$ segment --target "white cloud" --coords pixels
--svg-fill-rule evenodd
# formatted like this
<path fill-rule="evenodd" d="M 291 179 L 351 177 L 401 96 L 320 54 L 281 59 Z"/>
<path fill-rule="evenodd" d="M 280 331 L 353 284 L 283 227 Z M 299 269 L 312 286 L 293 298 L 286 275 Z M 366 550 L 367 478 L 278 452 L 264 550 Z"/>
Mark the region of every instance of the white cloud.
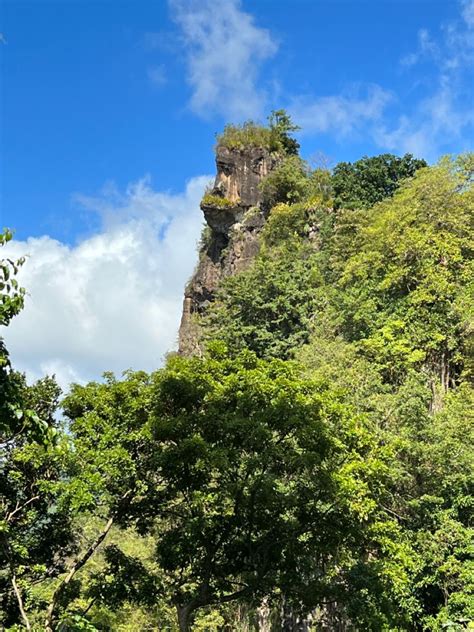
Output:
<path fill-rule="evenodd" d="M 454 139 L 462 142 L 462 134 L 464 130 L 474 124 L 474 111 L 471 106 L 458 103 L 455 94 L 448 85 L 440 85 L 438 89 L 434 94 L 419 102 L 411 116 L 404 115 L 400 117 L 396 125 L 391 127 L 386 124 L 381 125 L 374 131 L 374 138 L 379 145 L 394 150 L 411 153 L 417 156 L 435 160 L 446 144 Z M 466 150 L 470 147 L 466 146 Z"/>
<path fill-rule="evenodd" d="M 415 80 L 419 90 L 425 88 L 425 94 L 413 102 L 403 102 L 399 96 L 377 84 L 362 85 L 340 94 L 313 97 L 295 96 L 290 99 L 288 108 L 294 119 L 302 127 L 302 133 L 330 133 L 338 140 L 363 134 L 381 148 L 399 152 L 408 152 L 432 160 L 437 159 L 442 152 L 449 151 L 454 140 L 461 151 L 471 149 L 474 126 L 474 0 L 464 0 L 460 5 L 460 14 L 458 20 L 441 26 L 440 35 L 436 37 L 426 29 L 419 29 L 417 49 L 403 58 L 401 62 L 407 71 L 424 61 L 425 85 L 419 83 L 419 73 Z"/>
<path fill-rule="evenodd" d="M 465 0 L 460 3 L 461 11 L 458 19 L 441 25 L 440 34 L 437 39 L 425 28 L 420 29 L 418 33 L 418 43 L 417 50 L 409 54 L 401 59 L 401 65 L 412 66 L 421 62 L 433 62 L 441 73 L 448 73 L 464 69 L 473 61 L 474 47 L 474 0 Z"/>
<path fill-rule="evenodd" d="M 372 85 L 365 88 L 365 95 L 360 88 L 344 95 L 327 96 L 314 98 L 305 98 L 299 97 L 294 99 L 289 107 L 291 113 L 295 121 L 302 129 L 304 133 L 332 133 L 337 137 L 344 137 L 357 132 L 367 125 L 379 120 L 382 116 L 387 105 L 392 97 L 389 92 L 376 85 Z"/>
<path fill-rule="evenodd" d="M 176 195 L 154 192 L 146 178 L 130 186 L 122 195 L 110 184 L 98 198 L 79 198 L 85 206 L 101 214 L 103 230 L 72 247 L 46 236 L 8 243 L 6 254 L 17 256 L 28 253 L 29 257 L 18 278 L 28 291 L 25 307 L 5 331 L 4 337 L 15 367 L 34 379 L 46 373 L 54 373 L 63 387 L 72 381 L 97 380 L 105 369 L 119 373 L 128 368 L 150 370 L 158 366 L 164 354 L 175 346 L 185 283 L 191 274 L 196 257 L 196 244 L 202 223 L 199 201 L 210 177 L 202 176 L 190 180 L 184 193 Z"/>
<path fill-rule="evenodd" d="M 440 52 L 438 46 L 431 36 L 428 30 L 423 28 L 418 31 L 418 50 L 414 53 L 410 53 L 401 59 L 401 64 L 408 67 L 412 66 L 424 59 L 428 57 L 438 57 Z"/>
<path fill-rule="evenodd" d="M 462 150 L 469 150 L 474 126 L 474 0 L 464 0 L 461 4 L 461 12 L 458 20 L 442 25 L 440 34 L 437 39 L 425 29 L 418 31 L 418 49 L 401 60 L 402 65 L 408 68 L 422 62 L 426 63 L 424 74 L 433 89 L 416 103 L 411 112 L 405 111 L 393 125 L 385 122 L 375 129 L 374 138 L 378 144 L 393 150 L 409 151 L 432 160 L 448 148 L 454 139 Z M 431 69 L 426 68 L 431 63 Z"/>
<path fill-rule="evenodd" d="M 261 117 L 265 109 L 266 95 L 259 78 L 262 62 L 276 54 L 277 47 L 268 30 L 256 26 L 251 15 L 242 11 L 239 0 L 228 0 L 219 3 L 212 0 L 170 0 L 169 4 L 173 18 L 180 28 L 183 36 L 187 54 L 188 80 L 193 90 L 190 105 L 193 111 L 202 116 L 217 113 L 234 120 Z"/>

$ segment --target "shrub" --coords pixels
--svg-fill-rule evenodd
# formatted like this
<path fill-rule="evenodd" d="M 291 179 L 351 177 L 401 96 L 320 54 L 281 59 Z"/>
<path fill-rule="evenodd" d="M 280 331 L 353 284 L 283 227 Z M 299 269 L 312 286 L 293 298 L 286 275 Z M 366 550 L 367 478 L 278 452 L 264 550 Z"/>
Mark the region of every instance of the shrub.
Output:
<path fill-rule="evenodd" d="M 279 151 L 280 147 L 275 136 L 269 128 L 259 125 L 252 121 L 247 121 L 240 125 L 234 125 L 230 124 L 225 127 L 223 132 L 217 136 L 217 145 L 223 146 L 229 149 L 243 149 L 247 147 L 260 147 L 266 149 L 271 152 L 275 152 Z"/>
<path fill-rule="evenodd" d="M 229 149 L 236 149 L 241 150 L 247 147 L 257 147 L 266 149 L 270 152 L 278 153 L 282 155 L 298 155 L 299 143 L 289 133 L 299 129 L 299 127 L 293 124 L 289 115 L 283 110 L 272 111 L 268 119 L 269 123 L 268 127 L 260 125 L 251 120 L 245 122 L 239 125 L 227 125 L 221 135 L 217 135 L 217 145 L 226 147 Z"/>
<path fill-rule="evenodd" d="M 262 202 L 265 208 L 269 209 L 279 203 L 291 203 L 301 201 L 310 194 L 311 186 L 309 167 L 302 159 L 296 156 L 289 156 L 260 183 L 260 188 L 262 195 Z"/>
<path fill-rule="evenodd" d="M 210 193 L 206 193 L 202 199 L 201 206 L 207 207 L 228 208 L 235 206 L 239 202 L 233 202 L 227 198 L 216 195 Z"/>

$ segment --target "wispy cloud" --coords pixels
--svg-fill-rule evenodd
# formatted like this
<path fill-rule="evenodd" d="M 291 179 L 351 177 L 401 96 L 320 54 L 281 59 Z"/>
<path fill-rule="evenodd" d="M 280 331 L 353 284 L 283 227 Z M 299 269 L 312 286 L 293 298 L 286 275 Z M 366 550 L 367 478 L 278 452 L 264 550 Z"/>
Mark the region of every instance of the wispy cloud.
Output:
<path fill-rule="evenodd" d="M 430 96 L 420 101 L 410 115 L 402 114 L 394 126 L 384 123 L 374 130 L 374 140 L 381 146 L 393 150 L 412 153 L 432 160 L 436 159 L 447 145 L 455 139 L 463 141 L 462 135 L 474 126 L 474 113 L 472 106 L 460 104 L 453 93 L 450 85 L 441 83 L 438 89 Z M 469 150 L 469 133 L 464 140 L 466 144 L 465 149 Z"/>
<path fill-rule="evenodd" d="M 422 97 L 411 110 L 403 112 L 393 125 L 386 121 L 375 130 L 374 139 L 379 145 L 392 149 L 408 151 L 434 159 L 454 140 L 464 143 L 464 149 L 470 149 L 474 128 L 474 0 L 466 0 L 460 4 L 460 14 L 457 20 L 441 26 L 438 37 L 422 28 L 418 35 L 418 46 L 416 51 L 402 58 L 401 65 L 413 72 L 418 64 L 424 63 L 424 73 L 428 76 L 433 89 Z"/>
<path fill-rule="evenodd" d="M 465 22 L 470 29 L 474 29 L 474 0 L 465 0 L 463 3 L 462 15 Z"/>
<path fill-rule="evenodd" d="M 260 74 L 263 63 L 277 52 L 277 44 L 268 30 L 257 26 L 252 16 L 242 10 L 239 0 L 229 0 L 219 3 L 212 0 L 169 0 L 171 15 L 181 31 L 186 51 L 187 77 L 192 90 L 190 108 L 201 117 L 217 113 L 233 120 L 240 120 L 253 117 L 258 118 L 263 115 L 267 99 L 265 88 L 260 80 Z"/>
<path fill-rule="evenodd" d="M 159 365 L 164 354 L 174 347 L 180 317 L 184 284 L 190 275 L 195 261 L 195 246 L 202 224 L 199 201 L 209 176 L 190 179 L 184 192 L 176 195 L 154 191 L 147 179 L 131 184 L 123 194 L 110 184 L 96 197 L 77 196 L 83 205 L 100 215 L 103 224 L 101 231 L 72 247 L 46 236 L 7 244 L 7 253 L 12 256 L 28 253 L 29 257 L 20 274 L 20 281 L 28 291 L 25 307 L 6 330 L 4 336 L 16 368 L 26 372 L 31 379 L 47 373 L 55 373 L 63 387 L 70 382 L 99 378 L 103 370 L 113 370 L 119 373 L 128 368 L 151 370 Z"/>
<path fill-rule="evenodd" d="M 369 124 L 379 121 L 383 115 L 387 105 L 392 99 L 391 93 L 377 85 L 354 87 L 342 95 L 325 96 L 312 98 L 308 97 L 297 97 L 292 100 L 289 109 L 294 119 L 305 133 L 332 133 L 336 137 L 343 138 L 361 131 Z"/>
<path fill-rule="evenodd" d="M 356 90 L 332 96 L 317 96 L 313 98 L 292 97 L 289 108 L 295 119 L 306 133 L 331 133 L 336 140 L 363 134 L 381 148 L 402 153 L 407 152 L 433 160 L 450 147 L 453 140 L 462 149 L 471 149 L 474 129 L 474 0 L 466 0 L 460 3 L 460 11 L 458 20 L 440 26 L 439 34 L 435 35 L 424 28 L 419 30 L 416 50 L 401 59 L 401 64 L 407 73 L 416 73 L 413 80 L 419 87 L 420 97 L 408 104 L 401 96 L 378 85 L 359 86 Z M 426 81 L 420 85 L 419 76 L 419 67 L 421 63 Z"/>
<path fill-rule="evenodd" d="M 418 31 L 418 48 L 416 52 L 410 53 L 402 58 L 400 62 L 402 66 L 411 67 L 427 57 L 439 57 L 439 48 L 435 41 L 431 37 L 430 32 L 426 29 L 423 28 Z"/>

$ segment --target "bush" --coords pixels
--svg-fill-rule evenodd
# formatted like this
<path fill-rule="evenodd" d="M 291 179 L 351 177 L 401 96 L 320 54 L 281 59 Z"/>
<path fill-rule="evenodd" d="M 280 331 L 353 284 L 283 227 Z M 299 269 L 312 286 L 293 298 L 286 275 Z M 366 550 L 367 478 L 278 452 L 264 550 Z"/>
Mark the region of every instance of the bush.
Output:
<path fill-rule="evenodd" d="M 247 121 L 240 125 L 234 125 L 230 124 L 225 127 L 223 133 L 217 136 L 217 145 L 225 147 L 229 149 L 237 149 L 241 150 L 247 147 L 260 147 L 266 149 L 271 152 L 278 152 L 281 148 L 271 129 L 257 124 L 252 121 Z"/>
<path fill-rule="evenodd" d="M 303 204 L 296 204 L 292 205 L 281 203 L 273 207 L 270 215 L 265 225 L 263 232 L 264 243 L 269 246 L 277 244 L 291 239 L 295 237 L 303 237 L 308 221 L 307 210 Z"/>
<path fill-rule="evenodd" d="M 229 208 L 237 205 L 238 201 L 234 202 L 224 197 L 208 193 L 203 196 L 201 203 L 201 206 L 206 207 Z"/>
<path fill-rule="evenodd" d="M 233 149 L 241 150 L 248 147 L 257 147 L 265 149 L 273 153 L 278 153 L 282 155 L 297 155 L 299 150 L 300 144 L 289 133 L 299 129 L 299 127 L 293 124 L 289 115 L 283 110 L 272 111 L 268 119 L 269 123 L 268 127 L 260 125 L 251 120 L 245 122 L 239 125 L 227 125 L 221 135 L 217 135 L 217 145 Z"/>
<path fill-rule="evenodd" d="M 262 202 L 264 207 L 269 209 L 279 203 L 288 203 L 299 202 L 306 198 L 311 193 L 311 186 L 310 171 L 307 165 L 302 159 L 297 156 L 289 156 L 260 183 L 260 188 L 262 195 Z"/>

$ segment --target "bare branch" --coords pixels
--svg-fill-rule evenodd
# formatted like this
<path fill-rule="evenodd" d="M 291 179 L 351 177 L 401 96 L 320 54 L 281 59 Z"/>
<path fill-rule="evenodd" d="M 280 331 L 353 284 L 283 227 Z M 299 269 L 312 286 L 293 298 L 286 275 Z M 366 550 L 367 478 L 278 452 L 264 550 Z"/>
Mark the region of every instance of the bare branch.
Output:
<path fill-rule="evenodd" d="M 14 510 L 7 515 L 6 520 L 8 522 L 10 522 L 14 516 L 22 510 L 27 506 L 33 502 L 39 499 L 41 497 L 38 495 L 36 495 L 21 505 L 16 507 Z"/>

